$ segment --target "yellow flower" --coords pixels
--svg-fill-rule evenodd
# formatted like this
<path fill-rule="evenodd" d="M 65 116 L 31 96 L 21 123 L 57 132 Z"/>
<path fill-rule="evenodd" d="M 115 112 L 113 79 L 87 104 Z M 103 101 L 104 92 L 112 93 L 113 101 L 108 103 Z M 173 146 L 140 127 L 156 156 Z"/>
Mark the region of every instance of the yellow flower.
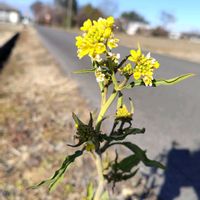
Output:
<path fill-rule="evenodd" d="M 106 51 L 106 48 L 104 44 L 102 43 L 97 43 L 94 48 L 94 50 L 95 54 L 94 52 L 95 56 L 97 54 L 101 54 Z"/>
<path fill-rule="evenodd" d="M 144 82 L 146 86 L 152 86 L 152 78 L 147 76 L 146 75 L 143 79 Z"/>
<path fill-rule="evenodd" d="M 109 38 L 112 32 L 111 28 L 106 28 L 104 32 L 104 35 L 103 35 L 105 38 Z"/>
<path fill-rule="evenodd" d="M 113 26 L 114 22 L 114 18 L 111 16 L 107 18 L 107 22 L 109 26 Z"/>
<path fill-rule="evenodd" d="M 118 39 L 114 37 L 114 35 L 112 31 L 113 29 L 114 19 L 113 17 L 109 17 L 106 19 L 100 18 L 96 21 L 94 20 L 93 22 L 90 20 L 85 21 L 82 27 L 80 29 L 85 32 L 82 36 L 77 36 L 76 39 L 76 45 L 78 49 L 77 52 L 80 59 L 86 55 L 90 56 L 92 60 L 94 60 L 100 56 L 102 54 L 107 52 L 107 47 L 110 49 L 117 47 Z"/>
<path fill-rule="evenodd" d="M 141 75 L 142 74 L 138 71 L 135 71 L 133 75 L 135 79 L 136 80 L 140 79 Z"/>
<path fill-rule="evenodd" d="M 89 19 L 85 21 L 83 25 L 80 29 L 80 30 L 85 31 L 87 31 L 91 28 L 92 24 L 91 20 Z"/>
<path fill-rule="evenodd" d="M 119 39 L 115 38 L 112 38 L 108 40 L 107 45 L 110 49 L 116 48 L 118 45 Z"/>
<path fill-rule="evenodd" d="M 145 57 L 144 53 L 143 55 L 139 46 L 138 49 L 139 50 L 131 50 L 130 53 L 131 54 L 129 58 L 129 60 L 135 63 L 135 66 L 133 70 L 133 76 L 135 80 L 137 80 L 142 79 L 146 87 L 147 86 L 152 86 L 153 74 L 155 69 L 159 68 L 160 65 L 158 61 L 157 61 L 152 57 L 151 56 L 149 52 Z"/>
<path fill-rule="evenodd" d="M 158 61 L 157 61 L 155 61 L 153 65 L 155 69 L 156 67 L 156 69 L 159 68 L 160 64 Z"/>
<path fill-rule="evenodd" d="M 126 74 L 130 76 L 131 75 L 132 75 L 134 71 L 130 63 L 129 63 L 126 65 L 121 69 L 118 70 L 123 74 L 126 75 Z"/>
<path fill-rule="evenodd" d="M 127 59 L 129 60 L 136 63 L 140 58 L 142 54 L 141 51 L 141 50 L 139 47 L 137 51 L 133 50 L 130 51 L 131 56 Z"/>
<path fill-rule="evenodd" d="M 117 112 L 116 113 L 116 117 L 117 119 L 122 118 L 130 118 L 131 120 L 132 116 L 133 113 L 130 113 L 127 108 L 126 105 L 121 106 L 123 107 L 118 108 Z"/>

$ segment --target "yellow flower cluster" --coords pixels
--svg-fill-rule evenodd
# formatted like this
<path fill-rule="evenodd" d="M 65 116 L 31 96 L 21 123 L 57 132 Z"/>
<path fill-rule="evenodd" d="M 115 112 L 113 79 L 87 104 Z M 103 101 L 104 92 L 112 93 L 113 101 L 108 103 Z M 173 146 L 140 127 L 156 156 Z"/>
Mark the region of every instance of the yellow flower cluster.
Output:
<path fill-rule="evenodd" d="M 76 39 L 76 45 L 78 49 L 77 54 L 78 52 L 78 56 L 80 59 L 85 56 L 88 55 L 94 60 L 98 58 L 100 54 L 107 52 L 107 48 L 112 49 L 118 46 L 118 39 L 114 37 L 113 31 L 114 19 L 113 17 L 109 17 L 106 19 L 100 18 L 96 21 L 93 21 L 93 22 L 89 19 L 85 21 L 83 25 L 80 29 L 84 32 L 82 36 L 77 36 Z"/>
<path fill-rule="evenodd" d="M 128 64 L 123 67 L 124 68 L 119 69 L 119 70 L 121 73 L 126 75 L 126 74 L 130 76 L 133 74 L 134 70 L 129 62 Z"/>
<path fill-rule="evenodd" d="M 130 118 L 131 120 L 132 116 L 132 113 L 129 112 L 126 106 L 126 105 L 121 106 L 123 107 L 118 108 L 117 112 L 116 113 L 116 117 L 117 119 L 124 118 Z"/>
<path fill-rule="evenodd" d="M 140 48 L 137 49 L 139 50 L 131 50 L 130 53 L 131 54 L 129 58 L 129 60 L 135 63 L 135 66 L 133 70 L 133 75 L 136 80 L 140 79 L 141 78 L 144 82 L 146 86 L 152 86 L 153 74 L 154 70 L 158 68 L 159 68 L 160 65 L 158 61 L 151 57 L 150 53 L 148 53 L 145 57 L 144 53 L 143 55 Z"/>

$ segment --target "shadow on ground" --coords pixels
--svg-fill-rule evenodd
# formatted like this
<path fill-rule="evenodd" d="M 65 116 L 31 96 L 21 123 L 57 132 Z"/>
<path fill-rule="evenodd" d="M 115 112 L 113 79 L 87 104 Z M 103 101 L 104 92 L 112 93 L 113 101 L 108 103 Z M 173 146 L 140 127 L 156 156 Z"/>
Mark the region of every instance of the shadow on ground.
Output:
<path fill-rule="evenodd" d="M 177 143 L 174 142 L 171 149 L 169 151 L 165 151 L 155 159 L 158 160 L 166 165 L 166 170 L 164 171 L 157 169 L 152 168 L 149 173 L 143 174 L 143 178 L 145 178 L 147 184 L 143 194 L 138 198 L 141 200 L 148 198 L 154 190 L 160 188 L 157 200 L 174 200 L 181 195 L 181 188 L 189 187 L 193 189 L 198 199 L 200 199 L 200 150 L 195 151 L 191 151 L 187 149 L 180 149 Z M 164 180 L 162 185 L 159 184 L 159 180 Z"/>
<path fill-rule="evenodd" d="M 192 187 L 194 190 L 199 200 L 200 198 L 200 150 L 192 152 L 187 149 L 177 149 L 174 145 L 173 148 L 168 152 L 167 157 L 167 168 L 164 174 L 165 181 L 161 188 L 159 196 L 159 200 L 172 200 L 179 196 L 180 194 L 180 189 L 183 187 Z"/>
<path fill-rule="evenodd" d="M 4 63 L 8 60 L 13 48 L 14 48 L 16 42 L 19 36 L 19 33 L 16 34 L 7 42 L 0 48 L 0 72 L 3 68 L 4 66 Z"/>

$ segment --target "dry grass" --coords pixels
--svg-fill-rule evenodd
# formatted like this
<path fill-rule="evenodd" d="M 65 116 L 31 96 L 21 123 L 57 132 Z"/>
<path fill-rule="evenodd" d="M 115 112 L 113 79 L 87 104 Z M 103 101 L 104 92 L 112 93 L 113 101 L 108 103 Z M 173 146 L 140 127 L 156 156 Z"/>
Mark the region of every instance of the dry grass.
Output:
<path fill-rule="evenodd" d="M 124 34 L 117 34 L 117 38 L 118 36 L 121 44 L 128 47 L 133 48 L 137 47 L 137 44 L 140 43 L 141 47 L 145 50 L 162 54 L 168 55 L 187 60 L 196 62 L 200 62 L 200 55 L 199 57 L 200 49 L 200 45 L 199 43 L 195 43 L 188 40 L 176 40 L 164 38 L 149 37 L 137 36 L 138 35 L 131 36 Z"/>
<path fill-rule="evenodd" d="M 80 97 L 77 85 L 74 81 L 61 75 L 59 70 L 49 54 L 41 45 L 34 30 L 30 29 L 23 32 L 10 60 L 0 76 L 0 177 L 0 200 L 18 199 L 22 200 L 49 199 L 66 199 L 70 194 L 70 199 L 80 199 L 79 197 L 83 192 L 87 179 L 83 179 L 84 174 L 79 170 L 75 174 L 72 169 L 71 172 L 54 193 L 48 195 L 46 187 L 35 190 L 27 191 L 27 187 L 51 176 L 55 169 L 59 166 L 66 155 L 71 153 L 73 149 L 67 148 L 67 143 L 73 143 L 73 132 L 74 134 L 73 122 L 71 118 L 71 112 L 73 111 L 83 118 L 87 118 L 88 108 L 87 103 Z M 80 160 L 75 166 L 79 168 L 84 168 L 85 162 L 89 162 L 87 160 Z M 91 166 L 87 165 L 88 167 L 85 171 L 91 170 Z M 78 193 L 74 189 L 75 185 L 78 189 Z"/>

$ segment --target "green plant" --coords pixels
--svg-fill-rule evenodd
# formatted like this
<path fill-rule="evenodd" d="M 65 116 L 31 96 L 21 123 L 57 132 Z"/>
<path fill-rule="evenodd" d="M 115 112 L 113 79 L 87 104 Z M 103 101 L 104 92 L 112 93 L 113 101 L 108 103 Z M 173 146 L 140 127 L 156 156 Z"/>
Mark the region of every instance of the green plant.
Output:
<path fill-rule="evenodd" d="M 114 24 L 113 16 L 106 19 L 101 18 L 97 21 L 86 20 L 81 28 L 83 35 L 76 38 L 76 45 L 78 49 L 78 57 L 81 58 L 87 55 L 91 58 L 92 68 L 84 70 L 76 71 L 76 73 L 94 73 L 100 89 L 101 97 L 101 107 L 97 119 L 95 119 L 90 112 L 90 120 L 87 124 L 81 121 L 76 114 L 72 113 L 75 124 L 77 130 L 75 136 L 77 140 L 77 144 L 73 145 L 68 145 L 74 148 L 80 148 L 74 154 L 67 156 L 61 166 L 50 179 L 41 182 L 36 187 L 40 186 L 47 183 L 51 191 L 61 179 L 68 168 L 79 157 L 84 156 L 84 152 L 89 152 L 96 166 L 98 177 L 97 187 L 95 189 L 92 183 L 88 184 L 86 200 L 105 200 L 110 198 L 106 189 L 106 183 L 115 183 L 129 179 L 135 175 L 138 170 L 138 166 L 140 162 L 149 167 L 165 168 L 162 164 L 154 160 L 148 158 L 145 151 L 135 144 L 125 140 L 128 136 L 132 136 L 138 134 L 143 134 L 145 129 L 132 127 L 132 122 L 134 111 L 133 101 L 129 97 L 130 107 L 130 111 L 124 103 L 124 90 L 129 90 L 141 86 L 147 86 L 156 87 L 160 85 L 172 85 L 192 76 L 194 74 L 188 74 L 166 80 L 161 79 L 157 80 L 153 78 L 154 71 L 159 68 L 159 62 L 154 59 L 150 54 L 144 55 L 139 46 L 137 50 L 131 50 L 129 55 L 120 61 L 119 54 L 112 53 L 112 49 L 117 47 L 119 40 L 113 35 Z M 101 127 L 102 123 L 106 120 L 106 114 L 111 105 L 117 99 L 116 112 L 114 116 L 112 128 L 109 133 L 103 133 Z M 120 160 L 119 161 L 117 152 L 114 160 L 108 159 L 105 154 L 111 147 L 120 145 L 130 150 L 132 154 Z M 111 94 L 107 91 L 112 91 Z"/>

